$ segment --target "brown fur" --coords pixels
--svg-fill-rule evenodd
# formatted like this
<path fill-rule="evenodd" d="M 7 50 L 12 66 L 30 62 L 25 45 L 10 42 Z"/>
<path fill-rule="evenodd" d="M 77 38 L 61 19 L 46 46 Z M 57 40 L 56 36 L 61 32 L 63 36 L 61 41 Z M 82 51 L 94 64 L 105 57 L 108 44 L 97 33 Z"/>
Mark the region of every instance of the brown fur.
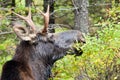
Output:
<path fill-rule="evenodd" d="M 77 41 L 78 42 L 85 42 L 84 39 L 84 38 L 80 32 L 78 31 L 74 31 L 68 31 L 57 34 L 54 34 L 50 36 L 48 35 L 37 35 L 36 39 L 37 39 L 35 43 L 31 43 L 28 41 L 21 41 L 19 45 L 18 45 L 16 50 L 15 55 L 14 55 L 12 60 L 6 62 L 3 67 L 2 71 L 1 80 L 48 80 L 51 74 L 51 69 L 53 65 L 56 61 L 60 59 L 66 55 L 68 50 L 71 49 L 72 49 L 72 44 Z M 78 54 L 76 50 L 75 50 L 74 54 Z"/>

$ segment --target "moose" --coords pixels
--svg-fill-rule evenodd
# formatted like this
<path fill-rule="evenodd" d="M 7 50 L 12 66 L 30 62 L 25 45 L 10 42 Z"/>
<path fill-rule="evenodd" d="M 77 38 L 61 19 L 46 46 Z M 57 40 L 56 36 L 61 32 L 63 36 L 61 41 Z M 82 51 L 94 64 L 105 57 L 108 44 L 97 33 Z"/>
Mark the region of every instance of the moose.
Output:
<path fill-rule="evenodd" d="M 47 10 L 45 13 L 41 11 L 40 12 L 41 14 L 44 18 L 44 28 L 41 30 L 40 31 L 36 29 L 36 27 L 31 17 L 31 9 L 29 9 L 28 16 L 26 17 L 23 16 L 14 12 L 12 13 L 14 14 L 25 21 L 29 27 L 25 27 L 20 24 L 14 24 L 13 29 L 16 34 L 21 41 L 20 42 L 16 49 L 15 54 L 12 59 L 12 60 L 6 62 L 3 66 L 2 71 L 1 80 L 48 80 L 51 74 L 51 69 L 54 63 L 58 60 L 64 57 L 67 53 L 67 51 L 71 49 L 76 51 L 73 46 L 74 43 L 79 42 L 85 43 L 85 39 L 81 32 L 77 30 L 70 30 L 59 33 L 48 33 L 47 29 L 49 25 L 49 18 L 50 14 L 49 11 L 49 7 L 48 5 Z"/>

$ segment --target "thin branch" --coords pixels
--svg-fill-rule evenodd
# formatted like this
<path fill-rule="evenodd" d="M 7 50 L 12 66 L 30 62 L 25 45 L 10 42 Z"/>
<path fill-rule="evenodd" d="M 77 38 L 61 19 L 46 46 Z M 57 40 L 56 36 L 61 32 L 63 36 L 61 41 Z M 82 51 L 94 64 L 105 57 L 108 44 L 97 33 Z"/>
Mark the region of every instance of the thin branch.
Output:
<path fill-rule="evenodd" d="M 54 13 L 53 11 L 50 15 L 53 15 L 55 12 L 60 11 L 69 11 L 74 10 L 79 8 L 77 7 L 75 8 L 63 8 L 55 10 L 54 9 Z"/>
<path fill-rule="evenodd" d="M 1 31 L 0 36 L 2 35 L 11 34 L 14 32 L 12 31 L 8 32 L 2 32 Z"/>
<path fill-rule="evenodd" d="M 92 3 L 94 4 L 89 5 L 89 7 L 92 6 L 105 6 L 112 5 L 112 3 L 100 3 L 102 4 L 96 3 Z"/>
<path fill-rule="evenodd" d="M 50 26 L 49 24 L 50 28 L 65 28 L 72 29 L 72 26 L 71 25 L 61 24 L 50 24 Z"/>
<path fill-rule="evenodd" d="M 4 7 L 0 8 L 0 10 L 7 11 L 11 10 L 8 8 L 2 8 Z"/>

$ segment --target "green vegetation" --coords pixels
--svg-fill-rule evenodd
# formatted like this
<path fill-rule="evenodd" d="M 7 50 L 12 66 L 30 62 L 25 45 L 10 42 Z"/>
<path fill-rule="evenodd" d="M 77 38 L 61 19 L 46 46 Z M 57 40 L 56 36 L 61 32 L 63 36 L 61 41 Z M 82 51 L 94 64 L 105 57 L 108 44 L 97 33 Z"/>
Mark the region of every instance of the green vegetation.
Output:
<path fill-rule="evenodd" d="M 86 41 L 87 43 L 82 46 L 79 46 L 79 44 L 76 44 L 77 47 L 75 48 L 81 47 L 83 51 L 83 52 L 82 56 L 79 56 L 75 57 L 71 55 L 68 55 L 66 56 L 62 59 L 56 62 L 56 63 L 53 68 L 52 73 L 53 71 L 53 75 L 54 80 L 74 80 L 76 77 L 76 80 L 79 80 L 79 78 L 81 78 L 80 80 L 88 80 L 86 79 L 97 80 L 119 80 L 120 78 L 120 35 L 120 5 L 115 3 L 114 0 L 113 0 L 111 8 L 107 9 L 103 8 L 100 12 L 101 13 L 97 14 L 98 12 L 94 14 L 93 11 L 94 10 L 90 11 L 90 16 L 93 28 L 94 27 L 100 28 L 99 29 L 92 37 L 88 35 L 87 37 L 86 35 Z M 12 56 L 14 53 L 16 46 L 15 46 L 19 41 L 13 33 L 10 34 L 0 35 L 0 73 L 4 63 L 8 60 L 10 60 Z M 8 32 L 12 31 L 11 27 L 10 26 L 10 22 L 9 15 L 12 13 L 9 11 L 0 11 L 0 32 Z M 28 10 L 23 7 L 25 6 L 19 6 L 16 8 L 16 12 L 24 14 L 26 14 L 22 11 Z M 41 18 L 34 16 L 34 22 L 36 22 L 36 24 L 42 24 Z M 73 16 L 73 14 L 69 14 L 69 18 L 73 26 L 73 20 L 72 22 Z M 59 4 L 59 0 L 54 7 L 57 8 L 57 4 L 61 5 L 65 2 Z M 36 10 L 35 11 L 33 7 L 32 10 L 33 14 L 35 14 Z M 68 9 L 71 4 L 71 3 L 68 2 L 67 4 L 69 4 Z M 65 8 L 64 6 L 60 6 L 60 8 Z M 62 13 L 59 14 L 59 12 L 55 14 L 57 14 L 62 15 Z M 68 18 L 65 18 L 66 22 Z M 56 29 L 57 32 L 60 29 Z M 64 23 L 64 18 L 62 18 L 63 20 Z M 59 22 L 59 19 L 56 21 Z M 91 0 L 90 0 L 91 2 L 93 1 Z M 91 10 L 93 8 L 89 9 Z M 107 1 L 109 0 L 104 0 Z"/>
<path fill-rule="evenodd" d="M 120 71 L 119 73 L 120 67 L 120 31 L 120 23 L 118 19 L 120 18 L 120 6 L 117 7 L 113 6 L 112 7 L 106 14 L 106 16 L 104 16 L 100 19 L 98 20 L 102 23 L 95 23 L 99 26 L 101 26 L 99 31 L 94 35 L 97 35 L 92 37 L 87 35 L 86 40 L 87 43 L 81 47 L 83 51 L 83 55 L 78 57 L 75 57 L 70 55 L 66 56 L 61 60 L 57 61 L 53 70 L 54 74 L 53 75 L 54 77 L 55 75 L 54 80 L 75 80 L 73 79 L 80 80 L 86 80 L 90 79 L 95 80 L 119 80 L 120 78 Z M 107 19 L 105 21 L 104 17 L 106 17 L 107 15 Z M 113 4 L 114 6 L 114 3 Z"/>
<path fill-rule="evenodd" d="M 109 27 L 109 25 L 106 29 L 105 27 L 102 31 L 98 31 L 98 38 L 94 37 L 86 37 L 86 39 L 87 43 L 83 46 L 82 47 L 83 51 L 83 55 L 79 57 L 76 57 L 69 55 L 65 57 L 61 60 L 59 60 L 56 64 L 54 69 L 53 70 L 55 76 L 55 80 L 59 80 L 61 78 L 65 80 L 74 80 L 74 77 L 79 76 L 87 77 L 87 78 L 82 80 L 87 80 L 85 79 L 89 78 L 95 80 L 114 80 L 114 78 L 117 78 L 120 73 L 115 73 L 114 69 L 120 70 L 119 66 L 118 68 L 116 67 L 120 65 L 120 54 L 119 50 L 120 46 L 120 26 L 118 24 L 114 24 L 114 27 Z M 106 79 L 107 75 L 110 78 Z"/>

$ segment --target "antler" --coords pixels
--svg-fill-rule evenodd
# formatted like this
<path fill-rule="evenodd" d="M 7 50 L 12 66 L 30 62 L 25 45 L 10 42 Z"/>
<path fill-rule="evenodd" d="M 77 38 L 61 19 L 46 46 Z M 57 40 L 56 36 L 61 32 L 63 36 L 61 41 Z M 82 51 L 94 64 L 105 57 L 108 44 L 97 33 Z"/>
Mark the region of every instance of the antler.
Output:
<path fill-rule="evenodd" d="M 46 13 L 43 13 L 41 10 L 40 12 L 44 17 L 44 27 L 42 31 L 42 33 L 47 33 L 47 29 L 49 24 L 49 9 L 50 9 L 49 5 L 48 5 Z"/>
<path fill-rule="evenodd" d="M 22 16 L 14 12 L 11 13 L 13 13 L 19 17 L 20 18 L 26 21 L 29 26 L 30 26 L 34 33 L 36 29 L 35 30 L 35 25 L 32 20 L 31 17 L 31 8 L 29 8 L 29 12 L 27 17 Z"/>
<path fill-rule="evenodd" d="M 29 8 L 29 12 L 27 17 L 22 16 L 14 12 L 12 12 L 20 18 L 26 21 L 29 26 L 30 26 L 34 33 L 36 31 L 35 26 L 35 25 L 32 20 L 31 17 L 31 8 Z M 47 33 L 47 29 L 49 24 L 49 9 L 50 9 L 49 5 L 48 5 L 46 13 L 43 13 L 41 10 L 40 12 L 44 17 L 44 27 L 42 31 L 42 33 Z"/>

